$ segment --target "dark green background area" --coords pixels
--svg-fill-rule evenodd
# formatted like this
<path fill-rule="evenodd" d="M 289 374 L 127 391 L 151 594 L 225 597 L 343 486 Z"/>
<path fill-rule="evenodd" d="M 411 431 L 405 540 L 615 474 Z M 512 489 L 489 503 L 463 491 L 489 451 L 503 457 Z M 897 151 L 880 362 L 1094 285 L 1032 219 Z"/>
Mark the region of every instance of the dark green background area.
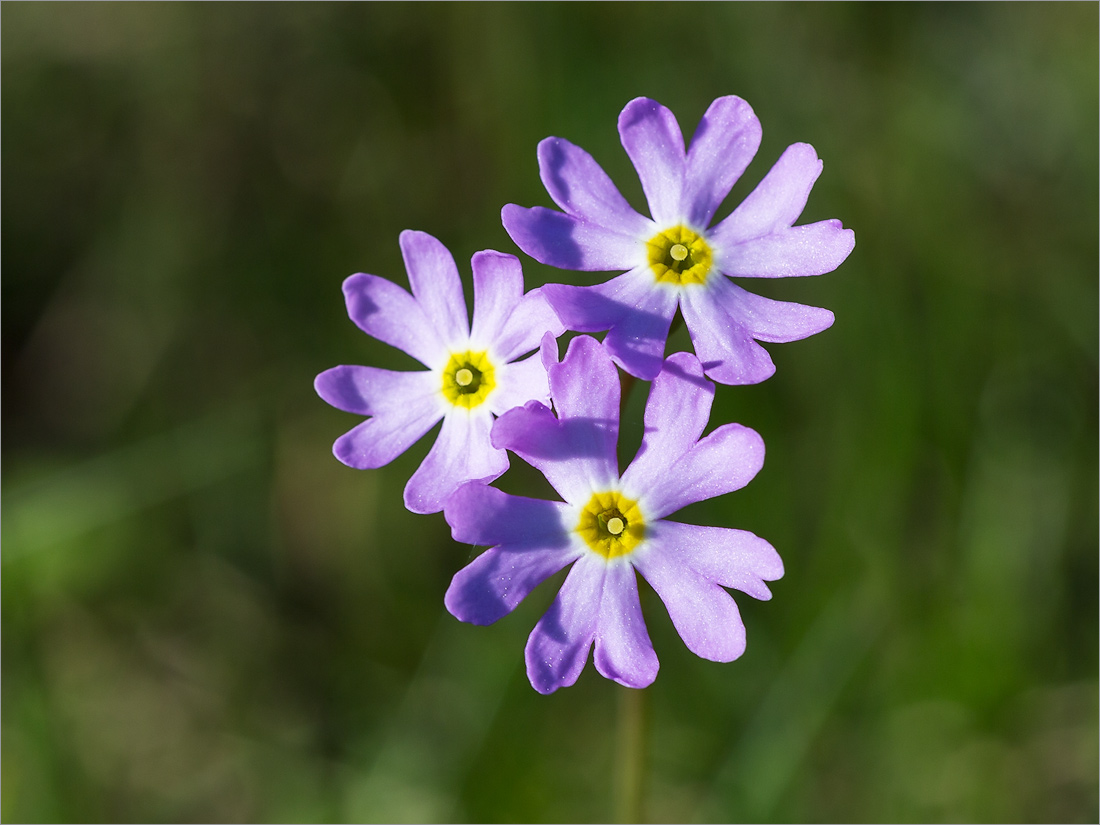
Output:
<path fill-rule="evenodd" d="M 763 294 L 833 309 L 835 327 L 804 342 L 769 346 L 779 371 L 757 387 L 719 387 L 711 426 L 734 420 L 760 431 L 769 450 L 763 472 L 744 490 L 689 508 L 682 520 L 752 530 L 775 544 L 787 568 L 766 604 L 738 595 L 750 641 L 741 661 L 716 665 L 689 654 L 652 591 L 642 594 L 662 673 L 648 692 L 647 818 L 658 821 L 1097 821 L 1098 8 L 1096 4 L 560 4 L 3 5 L 2 10 L 3 818 L 7 820 L 605 821 L 611 817 L 617 687 L 588 669 L 575 687 L 540 697 L 523 675 L 523 644 L 561 576 L 492 628 L 463 626 L 442 609 L 447 582 L 475 551 L 452 542 L 444 518 L 406 513 L 400 490 L 431 444 L 431 435 L 384 470 L 352 471 L 331 457 L 331 442 L 359 419 L 326 406 L 311 390 L 314 374 L 342 362 L 411 369 L 411 359 L 361 334 L 346 317 L 339 284 L 357 270 L 405 281 L 396 236 L 406 227 L 432 232 L 453 251 L 467 279 L 471 254 L 486 247 L 519 254 L 499 223 L 502 204 L 550 205 L 537 176 L 535 144 L 554 134 L 590 150 L 639 210 L 645 201 L 614 127 L 621 106 L 643 94 L 669 105 L 689 136 L 712 98 L 732 93 L 749 100 L 764 126 L 760 153 L 718 216 L 744 197 L 791 142 L 812 142 L 826 165 L 800 222 L 840 218 L 858 240 L 846 264 L 823 277 L 744 285 Z M 592 276 L 555 272 L 522 256 L 528 287 L 551 280 L 591 284 Z M 639 440 L 644 383 L 627 404 L 625 459 Z M 516 468 L 501 483 L 522 488 L 531 478 Z M 669 350 L 691 347 L 682 329 Z"/>

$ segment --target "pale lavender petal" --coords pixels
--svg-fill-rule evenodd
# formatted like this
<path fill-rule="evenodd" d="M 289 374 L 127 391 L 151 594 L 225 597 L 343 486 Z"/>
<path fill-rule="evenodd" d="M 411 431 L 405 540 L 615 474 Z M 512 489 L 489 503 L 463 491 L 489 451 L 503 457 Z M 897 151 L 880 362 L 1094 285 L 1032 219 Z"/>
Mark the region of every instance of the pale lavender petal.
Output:
<path fill-rule="evenodd" d="M 768 342 L 788 342 L 803 339 L 830 327 L 834 320 L 833 313 L 827 309 L 770 299 L 748 292 L 725 278 L 715 278 L 713 283 L 709 285 L 711 298 L 729 318 L 731 322 L 743 327 L 753 338 Z"/>
<path fill-rule="evenodd" d="M 684 137 L 674 114 L 656 101 L 641 96 L 627 103 L 619 115 L 619 137 L 638 174 L 654 221 L 663 226 L 676 224 L 683 220 L 682 201 L 687 160 L 684 154 Z"/>
<path fill-rule="evenodd" d="M 618 476 L 615 464 L 615 434 L 617 427 L 617 414 L 612 420 L 574 419 L 559 420 L 548 408 L 536 401 L 506 412 L 498 418 L 492 429 L 492 445 L 511 450 L 542 473 L 564 500 L 581 506 L 588 501 L 594 490 L 608 489 L 617 482 Z"/>
<path fill-rule="evenodd" d="M 419 404 L 426 399 L 435 398 L 441 411 L 445 410 L 443 398 L 439 397 L 440 380 L 436 373 L 429 371 L 398 372 L 371 367 L 351 365 L 342 365 L 325 370 L 316 377 L 314 385 L 319 396 L 329 404 L 344 411 L 364 415 L 377 415 L 408 410 L 410 404 Z"/>
<path fill-rule="evenodd" d="M 445 606 L 457 619 L 479 625 L 491 624 L 514 609 L 533 588 L 584 553 L 571 540 L 563 518 L 569 506 L 556 502 L 512 496 L 478 482 L 462 484 L 446 503 L 443 511 L 456 541 L 479 545 L 494 545 L 455 575 L 445 596 Z"/>
<path fill-rule="evenodd" d="M 632 477 L 632 488 L 644 490 L 639 501 L 650 520 L 662 518 L 691 503 L 704 500 L 739 489 L 744 486 L 757 474 L 764 461 L 764 442 L 756 432 L 739 424 L 728 424 L 720 427 L 699 441 L 696 445 L 662 473 L 658 472 L 647 478 L 636 472 Z"/>
<path fill-rule="evenodd" d="M 834 316 L 829 310 L 787 302 L 779 302 L 749 293 L 725 278 L 713 276 L 705 288 L 686 290 L 681 300 L 681 308 L 698 356 L 708 377 L 722 384 L 752 384 L 765 380 L 775 371 L 769 353 L 752 339 L 773 342 L 800 340 L 831 326 Z"/>
<path fill-rule="evenodd" d="M 545 405 L 550 403 L 549 383 L 545 368 L 537 353 L 524 360 L 498 365 L 496 369 L 498 387 L 487 400 L 491 411 L 498 416 L 516 407 L 520 407 L 532 400 L 538 401 Z"/>
<path fill-rule="evenodd" d="M 598 672 L 605 677 L 631 688 L 643 688 L 652 683 L 657 675 L 659 664 L 647 631 L 640 605 L 636 577 L 633 567 L 627 563 L 607 565 L 598 617 L 593 659 Z"/>
<path fill-rule="evenodd" d="M 677 631 L 689 649 L 698 656 L 712 661 L 727 662 L 738 658 L 745 650 L 745 629 L 737 607 L 731 595 L 717 584 L 684 565 L 655 542 L 649 542 L 643 552 L 635 552 L 634 565 L 661 598 Z"/>
<path fill-rule="evenodd" d="M 492 350 L 494 357 L 507 362 L 537 348 L 544 334 L 549 331 L 557 338 L 565 329 L 539 288 L 523 295 L 523 275 L 519 260 L 514 256 L 487 250 L 474 254 L 472 261 L 474 288 L 474 314 L 470 340 L 470 348 Z"/>
<path fill-rule="evenodd" d="M 547 284 L 541 288 L 548 301 L 567 329 L 582 332 L 597 332 L 609 329 L 624 316 L 646 301 L 648 294 L 656 288 L 654 274 L 647 263 L 601 284 L 583 287 L 558 284 Z"/>
<path fill-rule="evenodd" d="M 433 236 L 423 232 L 408 230 L 401 232 L 399 240 L 413 294 L 436 330 L 439 338 L 445 346 L 452 347 L 460 346 L 467 338 L 469 331 L 466 306 L 459 274 L 453 257 L 447 248 Z"/>
<path fill-rule="evenodd" d="M 632 375 L 646 381 L 653 380 L 660 371 L 663 364 L 669 329 L 677 307 L 678 295 L 676 290 L 655 283 L 631 310 L 623 315 L 610 329 L 603 343 L 615 362 Z"/>
<path fill-rule="evenodd" d="M 525 657 L 528 677 L 533 687 L 541 693 L 548 694 L 560 688 L 574 684 L 585 666 L 596 632 L 600 603 L 607 566 L 603 559 L 593 554 L 585 554 L 574 564 L 555 600 L 530 634 L 525 651 Z"/>
<path fill-rule="evenodd" d="M 461 483 L 470 480 L 492 480 L 501 475 L 508 467 L 508 459 L 505 451 L 491 447 L 489 435 L 493 420 L 488 410 L 482 411 L 453 407 L 444 418 L 439 436 L 423 462 L 410 479 L 404 490 L 404 503 L 411 512 L 424 514 L 442 511 L 445 502 Z"/>
<path fill-rule="evenodd" d="M 444 346 L 420 305 L 408 292 L 390 281 L 373 275 L 358 273 L 347 278 L 342 285 L 349 317 L 361 329 L 369 335 L 407 353 L 429 367 L 440 368 L 447 358 Z"/>
<path fill-rule="evenodd" d="M 445 605 L 449 612 L 461 621 L 477 625 L 489 625 L 511 612 L 534 588 L 579 557 L 581 551 L 569 546 L 557 548 L 516 549 L 505 547 L 494 547 L 484 552 L 454 576 L 444 598 Z"/>
<path fill-rule="evenodd" d="M 427 406 L 411 410 L 404 416 L 373 417 L 361 423 L 337 439 L 333 445 L 333 454 L 339 461 L 355 469 L 374 469 L 384 466 L 403 453 L 426 433 L 440 418 L 442 414 Z"/>
<path fill-rule="evenodd" d="M 810 192 L 822 169 L 822 163 L 811 145 L 798 142 L 788 147 L 776 163 L 748 197 L 725 219 L 711 230 L 711 235 L 720 246 L 730 246 L 791 227 L 803 211 Z"/>
<path fill-rule="evenodd" d="M 539 347 L 542 337 L 549 332 L 555 339 L 564 333 L 566 328 L 547 300 L 542 288 L 536 288 L 525 295 L 508 318 L 501 334 L 495 345 L 503 358 L 510 360 Z"/>
<path fill-rule="evenodd" d="M 476 252 L 472 259 L 474 298 L 473 320 L 470 337 L 471 348 L 488 349 L 490 345 L 498 340 L 509 318 L 523 297 L 523 274 L 519 260 L 514 256 L 490 250 Z"/>
<path fill-rule="evenodd" d="M 784 572 L 782 560 L 770 543 L 748 531 L 730 528 L 697 526 L 662 520 L 652 524 L 648 537 L 666 559 L 689 567 L 705 578 L 725 587 L 735 588 L 761 600 L 771 599 L 771 593 L 765 582 L 780 579 Z"/>
<path fill-rule="evenodd" d="M 566 524 L 575 512 L 569 505 L 559 502 L 515 496 L 501 491 L 480 480 L 462 483 L 445 503 L 444 513 L 455 541 L 480 546 L 506 546 L 517 550 L 536 549 L 560 549 L 569 544 L 571 525 Z"/>
<path fill-rule="evenodd" d="M 563 362 L 547 366 L 553 404 L 558 418 L 547 417 L 545 406 L 527 407 L 510 411 L 500 418 L 493 432 L 493 444 L 512 450 L 541 470 L 554 487 L 570 502 L 582 505 L 594 489 L 605 489 L 618 480 L 617 446 L 620 387 L 617 371 L 601 344 L 589 336 L 578 336 L 571 341 Z M 545 364 L 552 352 L 544 346 L 541 353 Z"/>
<path fill-rule="evenodd" d="M 720 245 L 721 254 L 717 264 L 718 268 L 727 275 L 735 277 L 794 277 L 820 275 L 832 271 L 846 259 L 854 247 L 854 231 L 843 228 L 840 220 L 828 220 L 790 228 L 732 246 Z"/>
<path fill-rule="evenodd" d="M 607 435 L 606 442 L 611 455 L 615 455 L 620 399 L 620 385 L 617 371 L 601 344 L 594 338 L 584 335 L 571 340 L 561 363 L 548 368 L 554 407 L 559 417 L 612 423 L 611 427 L 604 430 Z"/>
<path fill-rule="evenodd" d="M 564 139 L 551 137 L 540 142 L 537 151 L 541 178 L 552 199 L 567 213 L 588 222 L 626 235 L 646 237 L 652 223 L 633 209 L 601 167 L 587 152 Z"/>
<path fill-rule="evenodd" d="M 775 368 L 768 352 L 754 341 L 749 330 L 742 326 L 742 316 L 731 314 L 725 302 L 715 298 L 727 294 L 726 286 L 732 284 L 718 273 L 714 273 L 705 288 L 686 289 L 682 296 L 680 307 L 697 355 L 707 376 L 716 382 L 728 385 L 741 385 L 758 383 L 773 375 Z"/>
<path fill-rule="evenodd" d="M 698 227 L 708 227 L 715 212 L 755 155 L 761 141 L 761 126 L 749 104 L 735 96 L 726 96 L 715 100 L 707 110 L 695 132 L 687 156 L 687 170 L 683 209 L 688 223 Z"/>
<path fill-rule="evenodd" d="M 656 230 L 640 235 L 615 231 L 564 213 L 542 207 L 525 208 L 514 204 L 508 204 L 502 208 L 502 222 L 511 239 L 527 254 L 544 264 L 564 269 L 592 271 L 623 270 L 631 269 L 646 258 L 646 242 Z"/>
<path fill-rule="evenodd" d="M 622 477 L 624 492 L 631 497 L 635 478 L 644 478 L 643 487 L 651 477 L 668 471 L 683 454 L 693 447 L 707 425 L 714 393 L 714 384 L 704 378 L 702 368 L 697 358 L 690 353 L 680 352 L 669 357 L 651 386 L 644 413 L 644 433 L 641 447 Z"/>
<path fill-rule="evenodd" d="M 550 333 L 546 333 L 541 340 L 538 356 L 543 364 L 544 368 L 548 371 L 560 362 L 558 342 L 557 338 Z"/>
<path fill-rule="evenodd" d="M 642 265 L 604 284 L 590 287 L 576 287 L 554 284 L 543 287 L 549 301 L 567 328 L 587 332 L 610 329 L 604 343 L 613 359 L 629 373 L 644 380 L 652 380 L 661 369 L 669 328 L 677 306 L 677 290 L 658 284 L 648 265 Z"/>
<path fill-rule="evenodd" d="M 361 423 L 335 441 L 333 448 L 334 455 L 343 463 L 357 469 L 374 469 L 389 463 L 422 437 L 444 414 L 435 374 L 430 372 L 393 372 L 369 367 L 339 366 L 321 373 L 315 380 L 315 388 L 321 398 L 339 409 L 373 417 Z"/>

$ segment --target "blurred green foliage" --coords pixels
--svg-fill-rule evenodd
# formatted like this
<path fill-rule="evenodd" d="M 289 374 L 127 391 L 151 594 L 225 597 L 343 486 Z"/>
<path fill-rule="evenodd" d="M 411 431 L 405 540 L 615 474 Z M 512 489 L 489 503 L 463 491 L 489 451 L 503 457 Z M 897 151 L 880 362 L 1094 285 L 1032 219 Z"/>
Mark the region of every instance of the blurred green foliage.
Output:
<path fill-rule="evenodd" d="M 650 694 L 646 815 L 656 821 L 1097 821 L 1098 8 L 1097 4 L 209 4 L 4 4 L 2 13 L 3 199 L 3 819 L 14 820 L 600 821 L 610 818 L 616 687 L 588 669 L 576 687 L 542 698 L 525 682 L 523 640 L 555 590 L 550 582 L 492 629 L 462 626 L 441 608 L 447 581 L 475 552 L 452 542 L 443 519 L 403 511 L 400 491 L 431 439 L 380 471 L 353 472 L 330 456 L 330 442 L 356 422 L 313 395 L 312 376 L 339 362 L 411 367 L 406 358 L 359 333 L 344 314 L 341 279 L 363 269 L 405 283 L 396 240 L 402 228 L 426 229 L 452 248 L 463 272 L 478 248 L 517 252 L 498 222 L 503 203 L 550 204 L 536 175 L 536 141 L 559 134 L 590 150 L 639 208 L 640 188 L 614 131 L 619 108 L 640 94 L 671 106 L 688 135 L 712 98 L 735 93 L 750 101 L 765 127 L 761 151 L 725 209 L 743 198 L 790 142 L 810 141 L 826 163 L 802 222 L 838 217 L 857 232 L 857 250 L 835 274 L 752 286 L 765 294 L 833 308 L 836 326 L 807 342 L 771 347 L 779 372 L 761 386 L 719 389 L 714 419 L 753 426 L 769 445 L 765 469 L 747 489 L 694 507 L 683 520 L 751 529 L 776 545 L 788 569 L 768 604 L 739 596 L 750 640 L 743 660 L 720 666 L 687 653 L 653 593 L 642 594 L 662 671 Z M 631 397 L 623 449 L 639 442 L 644 385 Z M 528 285 L 587 276 L 552 271 L 524 258 Z"/>

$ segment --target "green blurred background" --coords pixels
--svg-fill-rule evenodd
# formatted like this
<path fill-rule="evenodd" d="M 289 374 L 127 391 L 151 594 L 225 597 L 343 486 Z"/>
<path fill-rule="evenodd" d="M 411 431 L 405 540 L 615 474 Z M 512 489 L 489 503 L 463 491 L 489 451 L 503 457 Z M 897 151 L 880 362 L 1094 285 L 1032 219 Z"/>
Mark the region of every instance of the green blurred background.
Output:
<path fill-rule="evenodd" d="M 429 437 L 382 471 L 351 471 L 331 457 L 331 441 L 359 420 L 324 405 L 311 390 L 314 374 L 338 363 L 413 366 L 408 358 L 362 335 L 346 317 L 339 285 L 356 270 L 405 281 L 396 238 L 403 228 L 428 230 L 452 249 L 466 278 L 470 255 L 483 247 L 518 253 L 498 222 L 503 203 L 550 204 L 536 174 L 536 141 L 559 134 L 590 150 L 638 208 L 645 204 L 614 127 L 620 108 L 642 94 L 672 107 L 688 136 L 713 97 L 736 93 L 751 102 L 765 129 L 760 153 L 720 214 L 747 194 L 790 142 L 812 142 L 826 165 L 801 222 L 837 217 L 856 231 L 857 249 L 835 274 L 749 286 L 762 293 L 834 309 L 836 326 L 809 341 L 770 347 L 779 372 L 761 386 L 719 389 L 713 420 L 751 425 L 768 443 L 767 465 L 748 489 L 691 508 L 683 520 L 751 529 L 776 545 L 788 570 L 768 604 L 739 596 L 750 642 L 742 660 L 721 666 L 690 655 L 652 592 L 645 604 L 662 671 L 649 693 L 645 816 L 656 821 L 1097 821 L 1098 5 L 1082 4 L 877 5 L 625 4 L 76 5 L 4 3 L 2 15 L 3 185 L 3 819 L 20 820 L 602 821 L 611 817 L 617 687 L 588 669 L 575 687 L 543 698 L 526 683 L 522 645 L 561 576 L 491 629 L 461 625 L 442 610 L 444 588 L 474 551 L 451 542 L 443 516 L 417 517 L 401 508 L 401 487 L 429 448 Z M 639 441 L 644 384 L 631 397 L 623 438 L 627 456 Z M 529 287 L 548 280 L 586 281 L 523 259 Z M 682 329 L 670 347 L 690 348 Z"/>

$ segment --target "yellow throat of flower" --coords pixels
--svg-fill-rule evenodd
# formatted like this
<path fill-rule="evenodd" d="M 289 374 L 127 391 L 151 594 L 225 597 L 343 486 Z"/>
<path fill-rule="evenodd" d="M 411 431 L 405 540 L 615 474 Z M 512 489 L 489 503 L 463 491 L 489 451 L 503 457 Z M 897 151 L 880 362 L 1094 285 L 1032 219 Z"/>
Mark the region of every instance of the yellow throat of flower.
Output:
<path fill-rule="evenodd" d="M 647 242 L 648 259 L 657 281 L 680 285 L 705 283 L 712 265 L 713 256 L 710 247 L 703 238 L 692 230 L 682 225 L 678 225 L 657 234 Z"/>
<path fill-rule="evenodd" d="M 608 491 L 594 494 L 582 510 L 576 530 L 591 550 L 609 559 L 627 555 L 632 552 L 645 536 L 645 520 L 636 502 L 615 491 Z"/>
<path fill-rule="evenodd" d="M 483 403 L 495 385 L 494 368 L 485 352 L 466 351 L 452 354 L 442 373 L 442 390 L 448 401 L 457 406 L 471 409 Z"/>

